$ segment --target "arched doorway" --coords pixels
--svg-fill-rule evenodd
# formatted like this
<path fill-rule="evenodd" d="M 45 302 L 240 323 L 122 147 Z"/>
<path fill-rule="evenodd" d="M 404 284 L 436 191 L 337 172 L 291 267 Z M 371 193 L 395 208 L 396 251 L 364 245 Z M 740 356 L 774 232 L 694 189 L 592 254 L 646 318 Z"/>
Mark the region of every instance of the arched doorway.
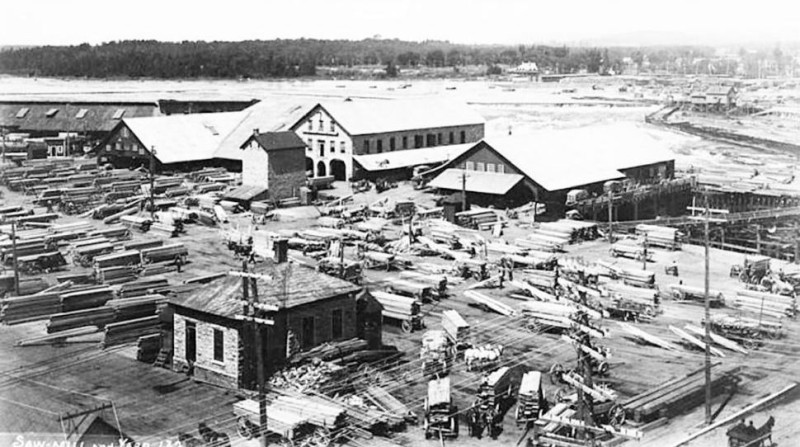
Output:
<path fill-rule="evenodd" d="M 317 164 L 317 177 L 323 177 L 327 175 L 325 163 L 323 161 L 319 161 Z"/>
<path fill-rule="evenodd" d="M 337 181 L 345 181 L 347 176 L 346 171 L 346 165 L 344 161 L 337 159 L 333 159 L 330 164 L 330 169 L 331 173 Z"/>
<path fill-rule="evenodd" d="M 312 159 L 307 157 L 305 159 L 305 170 L 311 178 L 314 176 L 314 163 Z"/>

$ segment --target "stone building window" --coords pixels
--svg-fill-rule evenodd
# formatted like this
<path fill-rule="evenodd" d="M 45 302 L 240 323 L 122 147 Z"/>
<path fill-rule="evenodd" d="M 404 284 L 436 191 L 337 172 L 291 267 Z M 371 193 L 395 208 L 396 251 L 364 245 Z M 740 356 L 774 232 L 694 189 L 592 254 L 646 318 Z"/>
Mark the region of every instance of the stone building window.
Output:
<path fill-rule="evenodd" d="M 369 154 L 370 152 L 370 143 L 368 139 L 365 139 L 363 143 L 363 150 L 365 154 Z"/>
<path fill-rule="evenodd" d="M 501 173 L 505 173 L 505 166 L 502 164 L 497 164 L 497 167 L 496 172 Z"/>
<path fill-rule="evenodd" d="M 466 170 L 475 170 L 475 163 L 471 161 L 467 161 L 466 164 Z"/>
<path fill-rule="evenodd" d="M 340 153 L 345 153 L 346 151 L 346 144 L 343 140 L 341 143 L 340 141 Z"/>
<path fill-rule="evenodd" d="M 343 335 L 343 312 L 340 308 L 336 310 L 333 310 L 331 315 L 332 339 L 340 339 Z"/>
<path fill-rule="evenodd" d="M 377 153 L 382 153 L 383 151 L 383 146 L 382 141 L 383 140 L 379 139 L 377 141 Z"/>
<path fill-rule="evenodd" d="M 213 352 L 214 360 L 218 362 L 224 362 L 224 332 L 219 329 L 213 329 Z"/>
<path fill-rule="evenodd" d="M 403 149 L 407 149 L 408 147 L 408 138 L 407 136 L 403 136 L 402 139 L 402 147 Z"/>
<path fill-rule="evenodd" d="M 486 171 L 489 172 L 494 173 L 495 171 L 495 164 L 491 163 L 487 163 L 486 166 Z"/>
<path fill-rule="evenodd" d="M 452 132 L 449 132 L 449 144 L 453 144 L 455 143 L 455 139 L 454 132 L 450 131 Z"/>
<path fill-rule="evenodd" d="M 465 131 L 461 131 L 460 134 L 460 140 L 461 144 L 467 143 L 466 142 L 466 135 Z"/>
<path fill-rule="evenodd" d="M 335 142 L 336 141 L 332 140 L 329 143 L 329 147 L 330 153 L 334 153 L 335 151 Z"/>
<path fill-rule="evenodd" d="M 485 164 L 482 162 L 477 162 L 476 166 L 476 170 L 480 172 L 486 171 L 485 170 Z"/>
<path fill-rule="evenodd" d="M 389 149 L 390 151 L 394 151 L 396 149 L 395 144 L 395 138 L 393 137 L 392 136 L 389 140 Z"/>

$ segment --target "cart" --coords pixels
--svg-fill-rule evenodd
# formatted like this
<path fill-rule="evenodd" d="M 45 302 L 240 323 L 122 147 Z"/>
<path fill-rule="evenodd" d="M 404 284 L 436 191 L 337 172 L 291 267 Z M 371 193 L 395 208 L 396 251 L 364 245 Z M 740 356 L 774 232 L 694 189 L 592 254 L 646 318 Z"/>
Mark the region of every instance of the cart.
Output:
<path fill-rule="evenodd" d="M 713 315 L 710 321 L 710 328 L 715 332 L 725 337 L 741 343 L 746 349 L 753 349 L 757 348 L 762 344 L 764 340 L 779 339 L 782 335 L 782 324 L 738 316 L 726 315 Z M 705 325 L 705 320 L 701 322 Z"/>
<path fill-rule="evenodd" d="M 362 278 L 362 272 L 361 263 L 359 262 L 346 259 L 344 261 L 336 257 L 327 257 L 319 260 L 317 267 L 318 271 L 350 282 L 357 285 L 361 284 Z"/>
<path fill-rule="evenodd" d="M 431 285 L 412 280 L 404 279 L 390 279 L 388 283 L 387 291 L 393 293 L 415 299 L 424 303 L 432 301 L 433 292 L 433 288 Z"/>
<path fill-rule="evenodd" d="M 328 429 L 313 424 L 306 418 L 274 408 L 267 407 L 268 416 L 266 429 L 268 438 L 272 438 L 279 445 L 289 446 L 300 445 L 328 445 L 330 441 L 330 433 Z M 262 430 L 260 423 L 259 402 L 252 400 L 246 399 L 233 404 L 234 415 L 236 416 L 237 432 L 244 439 L 252 439 L 261 435 Z"/>
<path fill-rule="evenodd" d="M 448 374 L 454 358 L 449 339 L 445 331 L 441 330 L 430 330 L 423 334 L 420 354 L 420 358 L 422 363 L 422 375 L 428 377 L 441 377 Z"/>
<path fill-rule="evenodd" d="M 375 291 L 371 294 L 383 307 L 382 313 L 383 317 L 399 321 L 403 332 L 409 333 L 418 329 L 424 328 L 424 324 L 422 316 L 420 313 L 420 303 L 415 299 L 380 291 Z"/>
<path fill-rule="evenodd" d="M 645 250 L 642 245 L 629 242 L 621 241 L 612 245 L 612 246 L 609 250 L 609 254 L 613 257 L 628 257 L 640 261 L 647 257 L 648 262 L 653 262 L 652 252 Z"/>
<path fill-rule="evenodd" d="M 425 438 L 429 439 L 435 436 L 441 439 L 448 438 L 457 438 L 459 430 L 458 409 L 451 401 L 450 388 L 450 377 L 446 377 L 428 382 L 428 393 L 424 403 L 424 411 L 423 426 Z"/>
<path fill-rule="evenodd" d="M 535 421 L 544 413 L 548 410 L 548 404 L 544 396 L 542 388 L 542 373 L 539 371 L 529 371 L 524 374 L 521 380 L 517 401 L 516 418 L 517 425 L 523 425 L 527 426 Z"/>
<path fill-rule="evenodd" d="M 705 298 L 705 289 L 703 288 L 685 285 L 672 285 L 672 298 L 679 301 L 691 301 L 703 303 Z M 723 307 L 725 304 L 725 300 L 724 296 L 721 292 L 714 290 L 709 290 L 709 303 L 711 307 Z"/>
<path fill-rule="evenodd" d="M 506 409 L 515 392 L 510 367 L 504 366 L 492 372 L 484 377 L 477 391 L 477 397 L 468 414 L 470 436 L 481 438 L 483 430 L 487 430 L 490 437 L 495 440 L 502 427 L 502 419 Z"/>

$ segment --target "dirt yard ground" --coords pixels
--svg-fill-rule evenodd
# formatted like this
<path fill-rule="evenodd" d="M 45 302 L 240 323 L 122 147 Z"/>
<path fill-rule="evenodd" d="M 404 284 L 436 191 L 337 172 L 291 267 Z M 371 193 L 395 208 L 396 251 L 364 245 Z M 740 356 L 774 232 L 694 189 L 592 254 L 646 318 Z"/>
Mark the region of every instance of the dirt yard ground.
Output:
<path fill-rule="evenodd" d="M 3 386 L 13 386 L 17 378 L 44 377 L 49 384 L 107 399 L 118 399 L 117 409 L 123 430 L 128 425 L 135 427 L 132 434 L 146 436 L 149 427 L 152 432 L 175 434 L 175 427 L 204 419 L 233 434 L 232 425 L 226 415 L 230 410 L 230 399 L 202 400 L 203 405 L 188 405 L 183 413 L 168 398 L 147 403 L 159 417 L 142 414 L 142 403 L 133 396 L 126 396 L 101 370 L 113 366 L 121 384 L 143 375 L 150 366 L 131 362 L 132 349 L 101 352 L 91 337 L 59 347 L 45 346 L 22 348 L 13 346 L 16 341 L 45 333 L 43 323 L 30 323 L 17 326 L 0 326 L 0 369 L 4 374 Z M 519 317 L 504 317 L 472 306 L 462 292 L 475 281 L 469 280 L 452 286 L 448 298 L 423 306 L 427 329 L 440 329 L 441 310 L 455 309 L 469 322 L 480 343 L 503 344 L 502 363 L 519 369 L 548 371 L 554 361 L 567 365 L 575 362 L 575 352 L 555 334 L 530 332 Z M 609 347 L 613 356 L 609 384 L 624 399 L 703 365 L 703 356 L 700 351 L 680 345 L 678 351 L 668 351 L 631 340 L 611 319 L 601 322 L 610 334 L 600 343 Z M 785 320 L 784 325 L 785 336 L 745 355 L 727 352 L 721 364 L 742 367 L 740 388 L 721 410 L 717 418 L 722 418 L 797 380 L 800 369 L 797 321 Z M 385 386 L 421 416 L 426 386 L 418 362 L 422 331 L 407 334 L 388 321 L 384 328 L 384 342 L 405 352 L 407 363 L 382 373 Z M 220 241 L 219 230 L 192 224 L 184 235 L 175 239 L 189 246 L 190 260 L 181 274 L 173 273 L 165 276 L 176 281 L 199 275 L 239 268 L 239 263 Z M 659 289 L 666 292 L 676 282 L 699 286 L 703 284 L 703 249 L 697 246 L 685 246 L 679 251 L 655 250 L 654 262 L 648 263 L 647 269 L 655 272 Z M 701 305 L 674 302 L 666 298 L 662 304 L 664 312 L 651 322 L 638 324 L 641 329 L 677 344 L 679 340 L 667 329 L 668 325 L 699 324 L 704 312 Z M 753 415 L 757 423 L 772 415 L 776 418 L 775 441 L 784 446 L 793 445 L 800 437 L 798 392 L 794 392 L 778 403 Z M 642 440 L 628 443 L 637 446 L 667 446 L 703 426 L 703 406 L 670 420 L 667 424 L 647 432 Z M 743 288 L 738 279 L 728 277 L 731 265 L 742 262 L 742 255 L 711 249 L 711 287 L 731 296 Z M 593 241 L 570 246 L 560 257 L 581 257 L 589 262 L 603 260 L 630 268 L 642 268 L 641 263 L 623 258 L 610 258 L 606 241 Z M 461 410 L 471 405 L 482 373 L 468 371 L 460 362 L 452 372 L 455 402 Z M 504 418 L 503 431 L 497 440 L 468 438 L 463 421 L 461 437 L 451 444 L 468 446 L 515 445 L 523 434 L 514 422 L 513 406 Z M 262 226 L 266 230 L 312 227 L 318 214 L 312 206 L 281 210 L 279 220 Z M 429 206 L 435 197 L 404 184 L 379 196 L 373 191 L 355 196 L 356 203 L 369 203 L 385 195 L 398 199 L 411 199 Z M 410 446 L 436 444 L 425 440 L 420 427 L 412 426 L 395 437 L 395 442 Z M 365 281 L 368 287 L 379 291 L 387 278 L 397 276 L 397 272 L 367 270 Z M 517 307 L 520 301 L 510 296 L 516 290 L 507 287 L 481 290 L 486 294 L 512 307 Z M 692 442 L 693 446 L 720 445 L 724 438 L 724 427 Z M 512 221 L 502 237 L 508 241 L 525 236 L 527 222 Z M 252 224 L 246 215 L 234 216 L 228 227 L 246 229 Z M 5 204 L 24 203 L 31 199 L 4 191 Z M 90 367 L 85 374 L 73 367 L 61 378 L 57 368 L 69 368 L 80 360 Z M 681 272 L 679 278 L 663 275 L 664 267 L 674 261 Z M 164 383 L 180 381 L 182 376 L 164 371 L 160 380 Z M 413 261 L 449 265 L 452 261 L 428 257 Z M 551 396 L 556 389 L 547 379 L 544 384 L 546 396 Z M 714 412 L 728 396 L 714 396 Z M 339 185 L 334 194 L 347 194 L 347 185 Z M 58 223 L 73 221 L 75 217 L 63 217 Z M 301 260 L 301 254 L 290 251 L 290 256 Z M 728 307 L 713 312 L 736 312 Z M 154 391 L 140 390 L 144 397 Z M 136 234 L 136 240 L 151 236 Z M 486 231 L 484 237 L 493 239 Z"/>

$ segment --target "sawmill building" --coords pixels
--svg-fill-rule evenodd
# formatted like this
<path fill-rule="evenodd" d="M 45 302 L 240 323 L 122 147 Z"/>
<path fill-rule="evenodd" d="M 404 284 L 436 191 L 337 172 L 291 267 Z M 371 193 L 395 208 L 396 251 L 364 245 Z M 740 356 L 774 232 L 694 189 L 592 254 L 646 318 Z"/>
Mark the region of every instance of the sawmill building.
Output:
<path fill-rule="evenodd" d="M 294 264 L 271 264 L 256 273 L 270 276 L 271 282 L 259 279 L 257 285 L 259 308 L 257 318 L 273 322 L 261 326 L 266 373 L 271 373 L 285 364 L 288 351 L 305 351 L 326 342 L 344 340 L 356 337 L 359 331 L 357 324 L 357 295 L 360 288 L 348 282 Z M 187 296 L 171 299 L 171 305 L 174 309 L 174 343 L 173 366 L 176 370 L 189 370 L 197 380 L 233 388 L 252 388 L 255 381 L 255 337 L 252 324 L 241 319 L 244 314 L 243 293 L 243 279 L 231 276 L 222 278 Z"/>
<path fill-rule="evenodd" d="M 463 104 L 444 101 L 422 100 L 383 100 L 347 99 L 316 104 L 291 126 L 291 130 L 295 131 L 307 145 L 306 168 L 312 177 L 332 176 L 339 180 L 349 180 L 357 174 L 355 166 L 358 157 L 428 148 L 477 142 L 484 136 L 484 119 L 472 109 Z M 383 170 L 379 160 L 361 160 L 360 171 L 371 171 L 376 165 Z M 409 157 L 414 157 L 413 152 L 408 152 Z"/>
<path fill-rule="evenodd" d="M 598 128 L 543 131 L 522 135 L 485 139 L 444 165 L 429 185 L 445 193 L 465 190 L 471 203 L 502 208 L 513 207 L 535 201 L 546 204 L 548 209 L 556 211 L 564 209 L 567 195 L 571 190 L 583 189 L 589 196 L 603 193 L 604 184 L 609 181 L 626 179 L 635 184 L 657 183 L 674 177 L 674 155 L 666 148 L 664 143 L 648 135 L 646 131 L 635 126 L 612 125 Z"/>

